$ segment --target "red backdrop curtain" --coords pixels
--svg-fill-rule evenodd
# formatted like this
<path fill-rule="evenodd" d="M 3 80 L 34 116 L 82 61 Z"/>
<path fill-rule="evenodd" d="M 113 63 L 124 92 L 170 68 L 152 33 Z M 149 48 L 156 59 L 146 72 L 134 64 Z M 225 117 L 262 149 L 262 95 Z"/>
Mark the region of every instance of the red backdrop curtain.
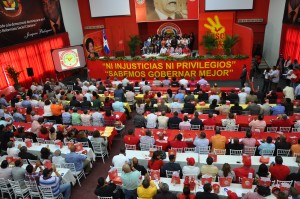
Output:
<path fill-rule="evenodd" d="M 299 26 L 289 25 L 283 24 L 282 30 L 281 49 L 282 49 L 281 53 L 283 53 L 284 57 L 287 58 L 287 56 L 290 56 L 292 60 L 295 59 L 296 59 L 300 61 L 300 28 Z"/>
<path fill-rule="evenodd" d="M 51 53 L 51 50 L 54 49 L 65 47 L 70 45 L 68 35 L 67 33 L 61 34 L 27 43 L 18 45 L 3 49 L 1 49 L 0 54 L 0 68 L 1 66 L 0 75 L 0 89 L 8 86 L 9 85 L 13 85 L 13 81 L 10 79 L 5 77 L 5 68 L 9 65 L 13 66 L 17 71 L 22 71 L 20 76 L 19 81 L 21 85 L 26 87 L 31 86 L 32 78 L 27 76 L 26 68 L 32 67 L 34 74 L 33 80 L 39 82 L 46 80 L 44 78 L 56 78 L 56 75 Z"/>

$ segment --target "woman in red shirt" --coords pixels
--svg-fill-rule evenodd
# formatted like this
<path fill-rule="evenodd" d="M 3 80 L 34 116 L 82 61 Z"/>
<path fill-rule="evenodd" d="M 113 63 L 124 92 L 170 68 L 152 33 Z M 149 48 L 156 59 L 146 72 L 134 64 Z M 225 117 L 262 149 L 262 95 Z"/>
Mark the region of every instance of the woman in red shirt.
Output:
<path fill-rule="evenodd" d="M 164 163 L 163 162 L 160 158 L 160 152 L 158 151 L 154 151 L 152 156 L 151 160 L 148 161 L 148 168 L 152 170 L 160 170 Z"/>
<path fill-rule="evenodd" d="M 38 138 L 43 138 L 45 140 L 49 140 L 49 132 L 47 128 L 45 127 L 41 127 L 40 132 L 38 136 Z"/>

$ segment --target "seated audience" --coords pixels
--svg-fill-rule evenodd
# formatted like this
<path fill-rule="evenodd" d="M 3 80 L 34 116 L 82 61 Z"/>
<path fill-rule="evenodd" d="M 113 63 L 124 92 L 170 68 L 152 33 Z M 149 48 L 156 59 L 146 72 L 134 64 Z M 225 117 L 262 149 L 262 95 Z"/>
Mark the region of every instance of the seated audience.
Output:
<path fill-rule="evenodd" d="M 184 187 L 183 189 L 183 193 L 182 194 L 178 194 L 177 197 L 179 199 L 188 199 L 186 198 L 191 199 L 195 199 L 195 195 L 190 193 L 190 188 L 188 187 Z"/>
<path fill-rule="evenodd" d="M 54 156 L 52 158 L 52 163 L 55 164 L 60 165 L 66 163 L 65 158 L 61 156 L 61 152 L 58 148 L 54 153 Z"/>
<path fill-rule="evenodd" d="M 76 171 L 80 171 L 85 170 L 83 171 L 87 174 L 90 173 L 91 169 L 90 165 L 90 161 L 88 160 L 86 155 L 76 153 L 76 148 L 74 145 L 70 147 L 70 153 L 66 154 L 65 157 L 65 161 L 68 163 L 74 163 Z"/>
<path fill-rule="evenodd" d="M 156 128 L 157 124 L 157 115 L 153 112 L 155 112 L 154 109 L 151 109 L 151 113 L 147 115 L 146 120 L 147 120 L 146 127 L 147 128 Z"/>
<path fill-rule="evenodd" d="M 232 141 L 231 139 L 227 146 L 226 155 L 230 155 L 230 151 L 233 150 L 243 150 L 244 146 L 243 144 L 240 144 L 239 139 L 235 137 Z"/>
<path fill-rule="evenodd" d="M 228 115 L 228 114 L 230 111 L 230 105 L 226 103 L 227 102 L 223 100 L 222 103 L 222 105 L 218 107 L 215 108 L 216 111 L 219 111 L 219 115 Z"/>
<path fill-rule="evenodd" d="M 273 116 L 276 116 L 280 114 L 285 114 L 285 107 L 280 104 L 282 103 L 277 103 L 277 105 L 272 107 L 270 110 L 271 110 Z"/>
<path fill-rule="evenodd" d="M 116 118 L 114 114 L 113 116 L 111 110 L 106 110 L 104 117 L 104 120 L 105 126 L 114 126 L 115 122 L 116 122 Z"/>
<path fill-rule="evenodd" d="M 120 194 L 119 191 L 115 191 L 117 190 L 117 186 L 111 181 L 110 180 L 107 184 L 103 177 L 99 177 L 101 178 L 98 178 L 98 183 L 94 193 L 95 193 L 96 196 L 103 197 L 113 197 L 113 199 L 117 199 L 120 198 Z"/>
<path fill-rule="evenodd" d="M 201 130 L 203 128 L 203 124 L 202 120 L 197 117 L 199 117 L 199 113 L 197 111 L 194 113 L 194 117 L 195 118 L 191 119 L 190 124 L 193 125 L 199 125 Z"/>
<path fill-rule="evenodd" d="M 60 174 L 57 171 L 55 166 L 52 167 L 54 168 L 49 169 L 47 168 L 43 170 L 43 174 L 39 179 L 39 184 L 42 186 L 47 186 L 51 185 L 53 196 L 56 197 L 61 193 L 64 195 L 64 199 L 70 199 L 71 191 L 71 185 L 72 184 L 68 183 L 61 184 L 62 178 Z M 53 171 L 55 174 L 55 176 L 52 176 Z"/>
<path fill-rule="evenodd" d="M 286 136 L 282 135 L 281 137 L 280 135 L 280 138 L 276 140 L 275 145 L 275 155 L 277 155 L 277 150 L 280 149 L 289 150 L 291 149 L 291 145 L 289 141 L 288 143 L 286 140 L 287 139 Z"/>
<path fill-rule="evenodd" d="M 81 120 L 82 126 L 91 126 L 91 116 L 92 115 L 88 114 L 88 110 L 84 110 L 83 114 L 81 114 Z"/>
<path fill-rule="evenodd" d="M 74 107 L 73 112 L 71 115 L 71 122 L 73 126 L 80 126 L 81 124 L 81 116 L 78 112 L 77 114 L 77 109 L 75 108 Z"/>
<path fill-rule="evenodd" d="M 300 138 L 298 138 L 298 143 L 291 146 L 291 149 L 292 155 L 299 154 L 300 156 Z"/>
<path fill-rule="evenodd" d="M 236 178 L 236 182 L 239 183 L 240 179 L 244 178 L 242 177 L 246 177 L 248 178 L 250 172 L 254 178 L 255 176 L 255 171 L 252 167 L 251 169 L 251 159 L 246 158 L 244 159 L 243 160 L 243 165 L 242 167 L 234 168 L 233 171 L 235 172 Z"/>
<path fill-rule="evenodd" d="M 124 164 L 129 164 L 130 162 L 128 157 L 126 157 L 126 151 L 123 147 L 122 149 L 121 147 L 120 152 L 119 154 L 114 156 L 112 160 L 112 162 L 113 166 L 119 168 L 123 167 Z"/>
<path fill-rule="evenodd" d="M 143 177 L 147 172 L 147 171 L 144 166 L 140 165 L 137 158 L 135 157 L 133 157 L 132 160 L 132 164 L 133 168 L 142 173 L 141 174 Z"/>
<path fill-rule="evenodd" d="M 171 130 L 172 129 L 176 127 L 179 128 L 179 123 L 182 122 L 182 119 L 178 117 L 178 113 L 176 110 L 173 114 L 173 117 L 170 117 L 168 121 L 168 126 Z"/>
<path fill-rule="evenodd" d="M 11 179 L 12 179 L 12 168 L 10 168 L 8 163 L 7 160 L 3 160 L 1 163 L 0 176 L 0 178 L 2 178 L 6 180 Z"/>
<path fill-rule="evenodd" d="M 233 104 L 239 101 L 239 97 L 237 93 L 236 93 L 234 89 L 231 89 L 230 93 L 228 94 L 227 99 L 231 102 L 229 103 Z"/>
<path fill-rule="evenodd" d="M 197 177 L 200 173 L 200 168 L 197 166 L 195 166 L 195 159 L 192 157 L 188 158 L 186 158 L 187 164 L 187 166 L 183 166 L 182 171 L 183 176 L 195 176 Z"/>
<path fill-rule="evenodd" d="M 213 163 L 213 158 L 209 156 L 208 156 L 206 160 L 207 165 L 206 163 L 206 165 L 202 165 L 200 169 L 200 172 L 202 176 L 204 175 L 208 175 L 214 177 L 218 174 L 218 168 L 216 166 L 212 165 Z"/>
<path fill-rule="evenodd" d="M 23 162 L 22 164 L 21 160 L 16 160 L 15 163 L 15 167 L 13 167 L 11 173 L 12 171 L 12 177 L 14 181 L 19 181 L 19 183 L 21 187 L 21 188 L 25 188 L 26 186 L 24 181 L 25 179 L 25 173 L 26 171 L 23 167 L 22 169 Z"/>
<path fill-rule="evenodd" d="M 281 156 L 276 156 L 275 159 L 275 164 L 271 164 L 269 170 L 271 174 L 271 179 L 274 180 L 278 180 L 285 181 L 288 176 L 290 173 L 290 168 L 287 166 L 283 165 L 283 160 Z"/>
<path fill-rule="evenodd" d="M 236 126 L 236 121 L 234 117 L 234 114 L 233 113 L 229 113 L 227 117 L 227 119 L 222 119 L 222 126 L 226 127 L 226 130 L 234 130 L 234 129 Z"/>
<path fill-rule="evenodd" d="M 134 129 L 129 129 L 127 135 L 124 136 L 124 143 L 130 145 L 135 145 L 137 146 L 139 142 L 139 137 L 135 136 L 134 131 Z"/>
<path fill-rule="evenodd" d="M 165 135 L 163 133 L 159 133 L 158 135 L 158 139 L 156 141 L 156 146 L 161 146 L 163 151 L 167 151 L 169 147 L 169 143 L 167 139 L 165 139 Z"/>
<path fill-rule="evenodd" d="M 106 137 L 105 136 L 101 136 L 100 132 L 97 130 L 96 129 L 93 133 L 93 135 L 90 139 L 91 142 L 96 142 L 101 143 L 101 146 L 105 148 L 107 147 L 108 141 Z"/>
<path fill-rule="evenodd" d="M 40 156 L 41 160 L 51 160 L 52 158 L 52 154 L 49 148 L 43 147 L 42 147 L 40 152 Z"/>
<path fill-rule="evenodd" d="M 173 113 L 177 112 L 181 112 L 182 108 L 182 104 L 178 102 L 178 99 L 176 98 L 175 97 L 172 103 L 171 101 L 170 108 L 171 112 L 175 112 Z"/>
<path fill-rule="evenodd" d="M 286 180 L 289 181 L 295 181 L 293 182 L 298 181 L 300 181 L 300 167 L 297 172 L 298 173 L 291 173 L 287 176 Z"/>
<path fill-rule="evenodd" d="M 211 104 L 214 102 L 215 106 L 216 105 L 220 103 L 220 98 L 218 94 L 219 93 L 217 93 L 213 91 L 212 91 L 210 96 L 209 97 L 208 101 L 210 105 Z M 210 109 L 213 109 L 213 107 L 210 107 Z"/>
<path fill-rule="evenodd" d="M 67 135 L 63 140 L 63 141 L 65 144 L 69 142 L 75 142 L 76 139 L 74 137 L 74 130 L 76 129 L 74 129 L 70 130 L 67 134 Z"/>
<path fill-rule="evenodd" d="M 135 104 L 136 110 L 136 112 L 141 115 L 144 114 L 145 110 L 145 104 L 141 102 L 143 101 L 141 99 L 137 99 L 136 106 Z"/>
<path fill-rule="evenodd" d="M 145 124 L 147 121 L 144 116 L 144 115 L 137 113 L 134 117 L 134 122 L 133 122 L 135 127 L 138 128 L 146 127 L 145 126 Z"/>
<path fill-rule="evenodd" d="M 225 149 L 225 145 L 227 141 L 226 137 L 221 135 L 221 132 L 218 128 L 215 133 L 215 135 L 210 138 L 210 142 L 212 145 L 211 151 L 214 152 L 214 149 Z"/>
<path fill-rule="evenodd" d="M 175 99 L 178 99 L 179 104 L 180 103 L 184 103 L 184 99 L 185 95 L 184 92 L 186 91 L 182 90 L 179 90 L 177 94 L 175 95 Z"/>
<path fill-rule="evenodd" d="M 184 99 L 187 101 L 184 103 L 183 109 L 185 113 L 192 114 L 195 112 L 195 105 L 190 102 L 192 101 L 188 99 Z"/>
<path fill-rule="evenodd" d="M 164 163 L 163 162 L 160 158 L 160 152 L 158 151 L 154 151 L 152 156 L 151 160 L 148 161 L 148 168 L 152 170 L 160 170 Z"/>
<path fill-rule="evenodd" d="M 247 94 L 244 89 L 245 88 L 242 88 L 240 93 L 238 93 L 239 100 L 239 104 L 246 104 L 246 100 Z"/>
<path fill-rule="evenodd" d="M 236 102 L 235 101 L 234 106 L 231 106 L 230 111 L 232 113 L 233 113 L 237 115 L 241 115 L 243 110 L 243 108 L 238 104 L 240 103 Z"/>
<path fill-rule="evenodd" d="M 215 119 L 215 118 L 211 112 L 210 114 L 209 112 L 208 117 L 207 119 L 203 121 L 203 125 L 206 126 L 216 126 L 216 122 L 217 123 Z"/>
<path fill-rule="evenodd" d="M 162 99 L 160 103 L 158 103 L 157 111 L 160 112 L 164 112 L 162 111 L 166 112 L 169 112 L 169 107 L 166 105 L 164 100 Z"/>
<path fill-rule="evenodd" d="M 270 115 L 271 109 L 269 102 L 270 101 L 264 100 L 262 106 L 261 104 L 261 109 L 260 114 L 265 115 Z"/>
<path fill-rule="evenodd" d="M 86 143 L 87 142 L 89 147 L 92 148 L 92 145 L 90 140 L 86 135 L 86 133 L 82 130 L 80 130 L 77 137 L 76 141 L 80 143 L 81 142 L 85 142 Z"/>
<path fill-rule="evenodd" d="M 250 115 L 259 115 L 261 110 L 259 109 L 261 109 L 259 105 L 256 103 L 258 103 L 257 100 L 253 102 L 250 103 L 252 104 L 249 104 L 245 110 L 250 112 Z"/>
<path fill-rule="evenodd" d="M 206 138 L 206 134 L 203 132 L 199 133 L 201 134 L 197 134 L 193 143 L 194 144 L 196 148 L 195 147 L 195 152 L 198 153 L 200 152 L 200 149 L 207 148 L 208 151 L 209 140 Z"/>
<path fill-rule="evenodd" d="M 169 191 L 169 187 L 167 183 L 162 183 L 161 181 L 158 185 L 159 189 L 157 192 L 157 194 L 152 198 L 155 199 L 175 199 L 177 198 L 176 195 L 175 195 L 171 192 Z"/>
<path fill-rule="evenodd" d="M 18 155 L 21 159 L 36 160 L 38 159 L 37 156 L 36 156 L 31 153 L 27 152 L 27 148 L 26 146 L 22 146 L 20 149 L 20 151 Z"/>
<path fill-rule="evenodd" d="M 190 130 L 191 129 L 191 125 L 189 121 L 187 120 L 189 120 L 188 116 L 184 116 L 184 120 L 183 121 L 179 123 L 179 129 L 182 130 Z"/>
<path fill-rule="evenodd" d="M 244 147 L 255 147 L 256 141 L 256 139 L 254 138 L 252 138 L 252 134 L 250 130 L 246 132 L 246 137 L 242 139 L 242 143 L 244 144 Z"/>
<path fill-rule="evenodd" d="M 242 195 L 242 199 L 265 199 L 265 187 L 261 186 L 258 186 L 256 192 L 250 192 L 246 193 L 243 197 Z"/>
<path fill-rule="evenodd" d="M 38 134 L 38 138 L 41 138 L 45 140 L 49 140 L 49 132 L 47 128 L 42 126 L 40 130 L 40 133 Z"/>
<path fill-rule="evenodd" d="M 247 105 L 250 101 L 252 103 L 258 100 L 257 96 L 255 95 L 254 91 L 249 91 L 251 92 L 247 95 L 246 99 L 246 103 Z M 247 94 L 246 90 L 245 91 Z"/>
<path fill-rule="evenodd" d="M 164 177 L 168 177 L 166 173 L 166 171 L 179 171 L 180 178 L 182 178 L 182 171 L 181 166 L 177 163 L 175 163 L 175 159 L 176 159 L 175 155 L 170 155 L 169 158 L 169 162 L 164 164 L 161 169 L 161 176 Z"/>
<path fill-rule="evenodd" d="M 260 114 L 259 113 L 257 120 L 256 117 L 249 123 L 249 127 L 251 127 L 251 131 L 254 132 L 264 132 L 264 130 L 266 126 L 266 121 L 264 121 L 264 115 Z"/>
<path fill-rule="evenodd" d="M 261 144 L 258 148 L 260 156 L 262 151 L 263 150 L 275 150 L 275 144 L 272 143 L 272 137 L 268 136 L 266 140 L 266 142 L 261 143 Z"/>
<path fill-rule="evenodd" d="M 228 177 L 232 178 L 232 182 L 235 182 L 236 181 L 235 172 L 233 171 L 228 163 L 224 163 L 221 170 L 218 171 L 218 176 L 221 177 Z"/>
<path fill-rule="evenodd" d="M 168 122 L 169 118 L 166 116 L 166 112 L 164 111 L 162 111 L 160 116 L 158 116 L 158 129 L 167 129 L 168 127 Z"/>
<path fill-rule="evenodd" d="M 183 137 L 182 134 L 177 134 L 174 139 L 175 139 L 174 141 L 170 141 L 170 147 L 178 149 L 182 149 L 182 152 L 184 152 L 184 148 L 188 147 L 187 146 L 187 143 L 183 141 L 182 142 Z"/>
<path fill-rule="evenodd" d="M 157 188 L 155 184 L 150 179 L 149 173 L 144 176 L 144 179 L 141 184 L 137 189 L 137 194 L 139 198 L 149 199 L 153 198 L 156 194 L 157 192 Z"/>
<path fill-rule="evenodd" d="M 14 157 L 18 157 L 19 151 L 20 153 L 21 144 L 17 145 L 19 146 L 17 147 L 16 148 L 14 142 L 10 141 L 7 143 L 7 155 L 10 156 Z"/>
<path fill-rule="evenodd" d="M 38 184 L 40 176 L 41 176 L 43 171 L 43 167 L 41 165 L 40 161 L 37 161 L 34 167 L 30 164 L 26 166 L 25 176 L 25 180 L 28 181 L 36 181 L 37 185 Z M 37 172 L 37 169 L 39 169 L 39 172 Z"/>
<path fill-rule="evenodd" d="M 124 192 L 125 198 L 137 198 L 137 191 L 136 191 L 140 184 L 140 179 L 141 175 L 139 171 L 132 169 L 129 164 L 124 164 L 122 168 L 122 170 L 121 179 L 123 184 L 122 187 Z"/>
<path fill-rule="evenodd" d="M 211 193 L 212 189 L 212 187 L 210 183 L 206 183 L 208 184 L 204 184 L 203 188 L 204 192 L 197 192 L 196 195 L 196 199 L 219 199 L 219 196 L 216 194 L 215 193 Z"/>
<path fill-rule="evenodd" d="M 152 146 L 155 144 L 155 141 L 153 137 L 150 136 L 152 136 L 152 132 L 150 130 L 146 130 L 145 135 L 142 135 L 140 138 L 140 144 L 146 144 Z"/>
<path fill-rule="evenodd" d="M 271 178 L 271 173 L 270 173 L 268 168 L 266 164 L 261 164 L 259 167 L 255 177 L 256 181 L 257 180 L 262 177 L 269 178 Z"/>

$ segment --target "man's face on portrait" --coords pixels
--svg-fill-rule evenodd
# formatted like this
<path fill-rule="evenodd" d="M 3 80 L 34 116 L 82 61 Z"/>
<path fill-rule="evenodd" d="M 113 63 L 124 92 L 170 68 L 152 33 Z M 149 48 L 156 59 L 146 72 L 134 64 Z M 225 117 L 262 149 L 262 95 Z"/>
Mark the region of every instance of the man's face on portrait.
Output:
<path fill-rule="evenodd" d="M 169 15 L 174 14 L 177 8 L 177 0 L 158 0 L 154 1 L 155 3 L 155 8 L 162 12 L 163 13 L 167 15 Z"/>
<path fill-rule="evenodd" d="M 56 22 L 58 19 L 60 15 L 59 11 L 60 9 L 58 0 L 42 0 L 42 4 L 44 13 L 47 18 L 54 22 Z"/>

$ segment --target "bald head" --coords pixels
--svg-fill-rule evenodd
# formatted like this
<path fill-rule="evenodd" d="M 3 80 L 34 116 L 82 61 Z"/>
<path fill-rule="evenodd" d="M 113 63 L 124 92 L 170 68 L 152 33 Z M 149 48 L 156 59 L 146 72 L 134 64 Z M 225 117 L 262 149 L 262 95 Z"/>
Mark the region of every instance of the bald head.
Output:
<path fill-rule="evenodd" d="M 126 173 L 130 173 L 131 171 L 131 169 L 129 165 L 128 164 L 124 164 L 122 168 L 122 170 Z"/>
<path fill-rule="evenodd" d="M 71 147 L 70 145 L 70 150 L 71 152 L 75 152 L 76 150 L 76 148 L 73 144 Z"/>

